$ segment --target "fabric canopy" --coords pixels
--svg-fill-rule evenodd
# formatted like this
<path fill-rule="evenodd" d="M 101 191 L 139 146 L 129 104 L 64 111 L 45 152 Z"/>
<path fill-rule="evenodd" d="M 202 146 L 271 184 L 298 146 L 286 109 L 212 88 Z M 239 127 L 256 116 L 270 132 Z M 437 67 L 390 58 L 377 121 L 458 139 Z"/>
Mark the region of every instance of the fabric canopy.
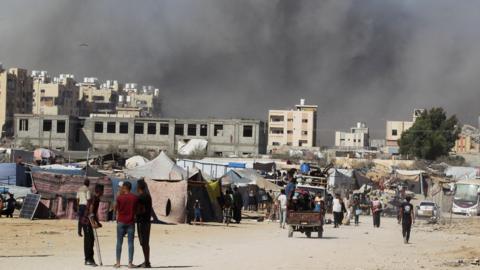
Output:
<path fill-rule="evenodd" d="M 138 155 L 136 155 L 126 160 L 125 167 L 128 169 L 132 169 L 136 167 L 145 165 L 149 160 L 142 156 Z"/>
<path fill-rule="evenodd" d="M 152 160 L 141 166 L 136 167 L 132 169 L 127 169 L 126 172 L 127 175 L 135 178 L 146 178 L 154 180 L 167 180 L 176 181 L 181 180 L 188 179 L 187 172 L 182 168 L 177 165 L 162 151 L 156 158 Z"/>
<path fill-rule="evenodd" d="M 255 185 L 262 189 L 267 190 L 277 191 L 277 192 L 281 190 L 281 187 L 269 181 L 258 174 L 255 170 L 251 169 L 234 169 L 236 170 L 231 170 L 225 175 L 221 178 L 222 182 L 222 185 L 234 185 L 238 186 Z"/>

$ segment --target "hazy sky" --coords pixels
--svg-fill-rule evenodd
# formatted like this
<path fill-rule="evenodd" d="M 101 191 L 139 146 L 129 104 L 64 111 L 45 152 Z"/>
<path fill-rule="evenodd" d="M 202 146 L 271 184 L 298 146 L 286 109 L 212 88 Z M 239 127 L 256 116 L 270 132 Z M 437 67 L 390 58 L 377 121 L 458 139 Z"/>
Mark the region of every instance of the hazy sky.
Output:
<path fill-rule="evenodd" d="M 79 78 L 89 76 L 158 86 L 164 99 L 164 115 L 176 117 L 234 117 L 266 119 L 268 108 L 289 108 L 305 97 L 308 103 L 319 105 L 319 120 L 320 144 L 333 144 L 334 130 L 347 129 L 357 121 L 366 121 L 374 136 L 384 138 L 385 119 L 397 120 L 410 119 L 413 108 L 444 106 L 448 112 L 457 114 L 464 123 L 477 123 L 480 98 L 480 0 L 211 0 L 84 0 L 80 1 L 48 0 L 1 0 L 0 17 L 0 60 L 4 65 L 47 70 L 52 74 L 73 73 Z M 88 42 L 88 47 L 78 45 Z"/>

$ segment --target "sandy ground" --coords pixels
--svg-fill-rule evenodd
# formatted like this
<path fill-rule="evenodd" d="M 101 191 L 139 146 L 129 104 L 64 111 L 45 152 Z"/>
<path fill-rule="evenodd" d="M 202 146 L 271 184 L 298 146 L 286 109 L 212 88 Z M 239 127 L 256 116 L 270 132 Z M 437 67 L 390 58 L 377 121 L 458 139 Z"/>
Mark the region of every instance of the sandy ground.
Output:
<path fill-rule="evenodd" d="M 278 223 L 259 222 L 248 220 L 243 224 L 228 227 L 218 224 L 209 224 L 202 226 L 180 225 L 153 225 L 152 230 L 152 266 L 156 268 L 207 269 L 376 269 L 480 269 L 480 266 L 462 265 L 455 263 L 459 259 L 471 259 L 480 257 L 480 219 L 463 219 L 442 225 L 416 225 L 413 230 L 411 244 L 403 245 L 401 234 L 401 228 L 394 219 L 382 218 L 382 228 L 374 229 L 369 216 L 362 216 L 360 226 L 344 226 L 336 230 L 330 225 L 326 225 L 324 239 L 308 238 L 297 232 L 293 238 L 287 238 L 287 231 L 278 228 Z M 0 269 L 87 269 L 92 268 L 83 266 L 83 239 L 76 235 L 76 225 L 75 221 L 10 219 L 0 218 Z M 106 223 L 99 233 L 104 267 L 111 268 L 115 259 L 115 223 Z M 134 263 L 141 263 L 144 259 L 136 239 Z M 126 240 L 121 263 L 126 265 L 127 257 Z"/>

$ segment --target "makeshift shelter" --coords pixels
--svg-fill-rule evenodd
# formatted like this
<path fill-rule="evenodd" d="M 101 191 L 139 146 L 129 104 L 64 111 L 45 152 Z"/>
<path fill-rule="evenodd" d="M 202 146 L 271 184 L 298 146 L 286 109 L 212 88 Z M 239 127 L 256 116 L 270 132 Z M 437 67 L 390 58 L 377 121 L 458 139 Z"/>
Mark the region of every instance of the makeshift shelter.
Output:
<path fill-rule="evenodd" d="M 207 148 L 208 142 L 207 140 L 203 139 L 191 139 L 186 142 L 183 140 L 179 140 L 178 143 L 178 154 L 187 156 L 190 155 L 194 155 L 200 153 L 205 153 Z"/>
<path fill-rule="evenodd" d="M 356 182 L 354 178 L 353 177 L 353 170 L 341 169 L 337 169 L 333 168 L 329 170 L 329 174 L 327 182 L 329 187 L 333 188 L 335 191 L 339 190 L 346 191 L 351 190 L 349 191 L 357 189 L 356 188 Z"/>
<path fill-rule="evenodd" d="M 4 185 L 25 186 L 23 187 L 28 186 L 28 183 L 26 183 L 25 167 L 21 165 L 19 165 L 15 163 L 0 163 L 0 184 Z"/>
<path fill-rule="evenodd" d="M 128 169 L 132 169 L 136 167 L 142 166 L 149 162 L 149 160 L 143 156 L 137 155 L 126 160 L 125 164 L 125 168 Z"/>
<path fill-rule="evenodd" d="M 426 194 L 427 190 L 426 182 L 424 180 L 424 171 L 420 170 L 402 170 L 396 169 L 393 177 L 389 183 L 390 185 L 395 184 L 404 186 L 407 190 L 412 192 L 416 194 Z"/>
<path fill-rule="evenodd" d="M 182 168 L 177 165 L 162 151 L 156 158 L 152 160 L 141 166 L 126 170 L 125 173 L 129 176 L 140 179 L 141 178 L 156 180 L 184 180 L 188 179 L 188 173 Z"/>
<path fill-rule="evenodd" d="M 147 179 L 145 179 L 150 194 L 152 198 L 152 206 L 154 214 L 154 219 L 170 223 L 184 223 L 186 219 L 187 193 L 188 189 L 188 181 L 158 181 Z"/>
<path fill-rule="evenodd" d="M 47 172 L 32 172 L 33 185 L 32 190 L 36 193 L 41 195 L 41 202 L 38 208 L 36 217 L 43 218 L 56 218 L 75 219 L 77 215 L 76 210 L 76 193 L 83 184 L 86 176 L 76 175 L 58 174 Z M 112 181 L 107 177 L 87 177 L 90 181 L 90 188 L 93 195 L 95 184 L 104 184 L 104 194 L 101 199 L 99 210 L 99 218 L 103 221 L 107 220 L 108 212 L 113 201 Z"/>

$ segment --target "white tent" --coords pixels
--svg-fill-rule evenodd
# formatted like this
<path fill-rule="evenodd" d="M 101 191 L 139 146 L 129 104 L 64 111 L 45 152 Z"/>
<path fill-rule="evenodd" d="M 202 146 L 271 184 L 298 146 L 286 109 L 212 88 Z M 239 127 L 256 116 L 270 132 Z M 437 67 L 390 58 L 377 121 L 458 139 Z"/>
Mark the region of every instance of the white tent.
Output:
<path fill-rule="evenodd" d="M 353 190 L 355 186 L 355 180 L 353 177 L 353 170 L 341 169 L 330 169 L 329 172 L 328 182 L 328 186 L 331 187 L 338 189 L 348 189 Z"/>
<path fill-rule="evenodd" d="M 191 139 L 186 144 L 183 140 L 178 141 L 178 153 L 181 155 L 190 155 L 194 154 L 197 152 L 205 153 L 208 143 L 208 141 L 204 139 Z"/>
<path fill-rule="evenodd" d="M 136 178 L 145 178 L 155 180 L 184 180 L 188 179 L 187 171 L 186 171 L 177 165 L 162 151 L 156 158 L 148 162 L 141 166 L 126 170 L 126 175 Z"/>
<path fill-rule="evenodd" d="M 125 165 L 126 169 L 132 169 L 136 167 L 145 165 L 149 160 L 142 156 L 138 155 L 136 155 L 126 160 L 126 161 Z"/>

